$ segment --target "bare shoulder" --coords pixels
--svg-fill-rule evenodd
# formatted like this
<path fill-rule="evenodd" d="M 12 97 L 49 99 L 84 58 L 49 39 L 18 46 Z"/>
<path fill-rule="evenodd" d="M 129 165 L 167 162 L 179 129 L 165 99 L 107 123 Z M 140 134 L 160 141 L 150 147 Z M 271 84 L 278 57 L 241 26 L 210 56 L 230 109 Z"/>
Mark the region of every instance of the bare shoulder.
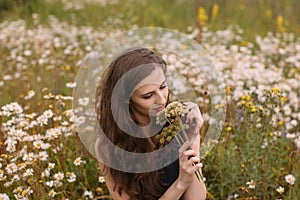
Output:
<path fill-rule="evenodd" d="M 110 175 L 109 173 L 106 173 L 102 176 L 104 176 L 105 182 L 108 189 L 113 200 L 128 200 L 129 198 L 129 197 L 126 193 L 122 192 L 122 194 L 120 194 L 115 190 L 114 189 L 114 185 L 115 185 L 114 181 Z M 99 162 L 100 169 L 101 168 L 105 167 L 104 166 L 103 164 Z"/>
<path fill-rule="evenodd" d="M 103 173 L 103 176 L 105 180 L 106 185 L 108 189 L 113 200 L 128 200 L 129 198 L 129 196 L 125 193 L 124 192 L 120 195 L 117 191 L 114 190 L 114 187 L 115 183 L 109 172 L 109 170 L 106 170 L 105 173 Z M 95 143 L 95 149 L 96 159 L 97 157 L 99 167 L 101 171 L 104 172 L 105 166 L 100 160 L 99 158 L 100 158 L 99 152 L 100 146 L 100 141 L 98 138 Z"/>

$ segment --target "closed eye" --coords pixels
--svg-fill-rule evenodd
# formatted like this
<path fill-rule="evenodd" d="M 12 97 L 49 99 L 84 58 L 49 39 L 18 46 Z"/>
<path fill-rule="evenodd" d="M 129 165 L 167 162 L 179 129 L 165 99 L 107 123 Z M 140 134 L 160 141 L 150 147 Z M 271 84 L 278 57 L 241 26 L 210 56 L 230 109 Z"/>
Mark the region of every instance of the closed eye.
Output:
<path fill-rule="evenodd" d="M 142 96 L 142 98 L 147 99 L 151 98 L 153 94 L 154 93 L 149 93 L 147 94 Z"/>
<path fill-rule="evenodd" d="M 160 89 L 163 89 L 167 87 L 167 83 L 165 81 L 164 83 L 160 85 Z"/>
<path fill-rule="evenodd" d="M 143 95 L 142 94 L 142 98 L 147 99 L 151 98 L 153 95 L 154 91 L 152 92 L 147 93 Z M 159 89 L 163 89 L 167 87 L 168 86 L 166 82 L 167 81 L 162 81 L 164 82 L 160 85 Z"/>

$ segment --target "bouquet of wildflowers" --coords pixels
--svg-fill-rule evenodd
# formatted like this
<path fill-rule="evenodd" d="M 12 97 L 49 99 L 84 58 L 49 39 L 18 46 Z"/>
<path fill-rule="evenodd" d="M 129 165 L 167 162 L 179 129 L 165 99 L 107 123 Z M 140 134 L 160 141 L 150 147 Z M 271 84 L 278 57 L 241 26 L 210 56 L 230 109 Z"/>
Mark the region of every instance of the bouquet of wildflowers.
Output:
<path fill-rule="evenodd" d="M 185 105 L 177 101 L 167 104 L 166 108 L 161 111 L 157 114 L 156 123 L 160 125 L 163 125 L 167 123 L 168 125 L 163 128 L 160 134 L 157 134 L 156 137 L 161 145 L 165 145 L 167 143 L 171 142 L 172 139 L 175 138 L 178 144 L 181 146 L 186 142 L 189 141 L 188 134 L 187 136 L 186 130 L 190 128 L 188 124 L 184 124 L 181 119 L 187 114 L 187 110 L 185 109 Z M 196 175 L 199 181 L 202 182 L 203 178 L 201 170 L 200 169 L 196 171 Z M 192 148 L 190 147 L 192 146 L 188 146 L 187 150 Z"/>

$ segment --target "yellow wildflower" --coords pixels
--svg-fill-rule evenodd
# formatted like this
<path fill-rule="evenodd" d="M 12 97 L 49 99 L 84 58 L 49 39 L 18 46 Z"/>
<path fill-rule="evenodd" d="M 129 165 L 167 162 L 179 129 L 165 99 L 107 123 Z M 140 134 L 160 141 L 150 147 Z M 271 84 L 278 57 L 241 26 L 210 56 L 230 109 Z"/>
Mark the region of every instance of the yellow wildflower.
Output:
<path fill-rule="evenodd" d="M 226 131 L 231 131 L 232 129 L 231 125 L 230 127 L 229 125 L 226 129 Z"/>
<path fill-rule="evenodd" d="M 252 105 L 254 106 L 251 106 L 251 112 L 256 112 L 256 106 Z"/>
<path fill-rule="evenodd" d="M 272 93 L 275 95 L 280 95 L 280 89 L 278 88 L 274 88 L 276 87 L 272 88 Z"/>
<path fill-rule="evenodd" d="M 206 13 L 206 11 L 204 7 L 199 7 L 198 12 L 198 16 L 197 16 L 198 18 L 197 19 L 200 24 L 201 25 L 205 25 L 208 19 L 208 17 Z"/>
<path fill-rule="evenodd" d="M 21 187 L 19 185 L 14 191 L 14 193 L 18 193 L 21 192 Z"/>
<path fill-rule="evenodd" d="M 224 107 L 224 105 L 222 104 L 216 104 L 215 107 L 215 109 L 218 109 Z"/>
<path fill-rule="evenodd" d="M 211 20 L 214 21 L 216 17 L 218 14 L 219 8 L 218 4 L 214 3 L 212 10 Z"/>
<path fill-rule="evenodd" d="M 65 65 L 65 70 L 68 71 L 70 71 L 71 67 L 72 66 L 67 65 L 66 67 Z"/>
<path fill-rule="evenodd" d="M 27 192 L 27 190 L 23 190 L 21 194 L 23 197 L 26 196 Z"/>
<path fill-rule="evenodd" d="M 253 104 L 252 101 L 250 101 L 246 103 L 246 107 L 248 108 L 252 107 Z"/>
<path fill-rule="evenodd" d="M 289 98 L 287 97 L 280 97 L 280 100 L 284 102 L 289 100 Z"/>
<path fill-rule="evenodd" d="M 284 19 L 283 19 L 282 15 L 278 15 L 280 16 L 277 16 L 276 23 L 277 24 L 277 28 L 278 32 L 285 32 L 285 28 L 283 27 L 283 23 Z"/>
<path fill-rule="evenodd" d="M 205 152 L 205 155 L 209 155 L 209 151 L 207 149 Z"/>
<path fill-rule="evenodd" d="M 265 16 L 269 19 L 273 18 L 272 17 L 272 11 L 269 9 L 268 8 L 265 12 Z"/>
<path fill-rule="evenodd" d="M 181 45 L 182 49 L 186 50 L 187 48 L 188 50 L 188 46 L 186 45 L 182 45 L 182 47 Z"/>
<path fill-rule="evenodd" d="M 102 192 L 103 194 L 103 189 L 100 187 L 99 186 L 96 190 L 97 192 L 101 194 Z"/>
<path fill-rule="evenodd" d="M 232 90 L 230 86 L 226 86 L 226 88 L 225 89 L 227 94 L 231 94 L 232 92 Z"/>
<path fill-rule="evenodd" d="M 265 109 L 261 106 L 260 105 L 259 110 L 263 111 Z"/>

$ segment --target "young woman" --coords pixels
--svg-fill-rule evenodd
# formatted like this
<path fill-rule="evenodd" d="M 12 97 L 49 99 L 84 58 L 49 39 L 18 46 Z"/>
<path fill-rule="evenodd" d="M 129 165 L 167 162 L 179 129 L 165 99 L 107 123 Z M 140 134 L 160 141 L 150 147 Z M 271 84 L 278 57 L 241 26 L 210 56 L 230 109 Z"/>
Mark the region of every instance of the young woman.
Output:
<path fill-rule="evenodd" d="M 96 110 L 98 123 L 101 128 L 100 134 L 104 134 L 113 144 L 119 148 L 129 152 L 140 153 L 145 153 L 155 151 L 161 148 L 156 138 L 154 133 L 158 132 L 163 127 L 158 127 L 155 122 L 155 115 L 168 104 L 169 90 L 167 85 L 165 76 L 166 68 L 166 63 L 152 51 L 146 48 L 135 48 L 127 50 L 114 59 L 107 69 L 96 91 Z M 206 193 L 206 189 L 204 183 L 198 181 L 195 173 L 201 166 L 199 156 L 200 136 L 197 133 L 190 148 L 188 151 L 186 147 L 181 147 L 178 152 L 178 159 L 174 162 L 163 168 L 148 172 L 139 173 L 125 172 L 111 167 L 102 161 L 105 156 L 116 162 L 123 163 L 129 168 L 133 165 L 141 165 L 141 163 L 128 162 L 116 154 L 110 149 L 107 153 L 105 146 L 108 143 L 100 139 L 96 140 L 95 151 L 98 158 L 99 156 L 99 165 L 104 174 L 107 186 L 113 199 L 116 200 L 148 200 L 161 199 L 169 200 L 184 199 L 189 200 L 198 199 L 205 199 Z M 195 132 L 198 133 L 203 121 L 198 106 L 190 102 L 185 102 L 186 108 L 189 111 L 186 116 L 187 122 L 196 122 Z M 154 163 L 149 161 L 148 164 Z"/>

